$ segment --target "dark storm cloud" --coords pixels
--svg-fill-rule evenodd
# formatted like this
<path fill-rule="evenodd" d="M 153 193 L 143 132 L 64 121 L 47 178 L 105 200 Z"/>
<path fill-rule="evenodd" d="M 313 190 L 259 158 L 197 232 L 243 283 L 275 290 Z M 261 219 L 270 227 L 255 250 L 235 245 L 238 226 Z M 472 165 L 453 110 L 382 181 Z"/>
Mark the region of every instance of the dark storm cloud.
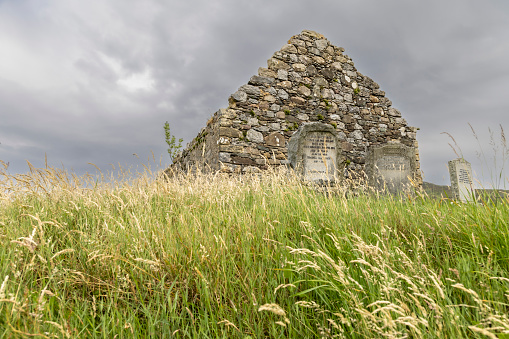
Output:
<path fill-rule="evenodd" d="M 475 142 L 467 122 L 475 127 L 483 143 L 489 143 L 488 127 L 497 130 L 499 124 L 509 129 L 505 98 L 509 83 L 509 42 L 509 10 L 505 2 L 462 0 L 417 2 L 392 0 L 372 1 L 323 1 L 307 2 L 285 1 L 204 1 L 182 2 L 90 1 L 86 3 L 63 1 L 36 3 L 29 1 L 0 1 L 0 43 L 8 53 L 0 53 L 0 159 L 11 162 L 11 172 L 25 171 L 24 159 L 41 164 L 47 152 L 49 161 L 82 172 L 89 170 L 89 161 L 104 169 L 110 163 L 139 164 L 133 152 L 145 160 L 152 151 L 158 156 L 165 155 L 162 125 L 167 119 L 175 135 L 190 142 L 214 112 L 227 106 L 228 96 L 266 65 L 266 60 L 292 36 L 304 29 L 315 30 L 325 35 L 332 43 L 345 48 L 360 72 L 373 78 L 410 123 L 421 128 L 418 134 L 422 168 L 428 182 L 448 183 L 446 162 L 456 156 L 449 146 L 450 138 L 440 132 L 448 131 L 458 141 L 466 158 L 476 167 Z"/>

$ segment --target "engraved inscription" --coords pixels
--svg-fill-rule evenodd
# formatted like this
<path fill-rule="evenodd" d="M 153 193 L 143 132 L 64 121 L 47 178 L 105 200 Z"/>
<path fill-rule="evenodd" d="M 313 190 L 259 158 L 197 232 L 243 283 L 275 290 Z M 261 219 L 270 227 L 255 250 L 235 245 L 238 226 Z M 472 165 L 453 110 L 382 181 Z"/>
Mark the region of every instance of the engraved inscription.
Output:
<path fill-rule="evenodd" d="M 405 150 L 398 148 L 390 148 L 388 147 L 384 149 L 384 154 L 389 155 L 398 155 L 402 156 L 405 155 Z"/>
<path fill-rule="evenodd" d="M 469 162 L 461 158 L 449 161 L 449 168 L 451 183 L 451 187 L 453 191 L 454 196 L 458 199 L 464 202 L 474 201 L 475 197 L 475 191 L 473 187 L 472 174 L 471 166 Z"/>
<path fill-rule="evenodd" d="M 338 181 L 342 176 L 339 170 L 342 158 L 341 151 L 336 131 L 332 125 L 316 122 L 301 125 L 288 141 L 288 159 L 292 168 L 294 168 L 305 181 L 311 183 L 321 186 L 327 186 L 332 185 Z"/>
<path fill-rule="evenodd" d="M 460 168 L 459 171 L 458 178 L 458 182 L 461 183 L 465 184 L 470 185 L 472 182 L 470 178 L 469 174 L 467 170 L 463 168 Z"/>
<path fill-rule="evenodd" d="M 335 167 L 337 150 L 336 149 L 336 145 L 334 137 L 330 133 L 316 132 L 310 132 L 306 137 L 303 144 L 304 165 L 305 175 L 306 179 L 315 181 L 318 180 L 333 180 L 336 168 Z"/>
<path fill-rule="evenodd" d="M 410 169 L 410 163 L 408 158 L 398 155 L 384 155 L 384 156 L 376 160 L 375 165 L 378 171 L 378 174 L 385 183 L 390 186 L 392 186 L 388 188 L 401 189 L 401 185 L 408 182 L 407 177 L 411 174 Z M 397 153 L 395 152 L 386 152 L 389 153 Z"/>
<path fill-rule="evenodd" d="M 385 191 L 393 194 L 409 190 L 412 186 L 412 181 L 416 176 L 416 168 L 415 149 L 401 144 L 388 144 L 384 145 L 373 146 L 368 152 L 366 160 L 366 173 L 368 177 L 369 183 L 379 191 Z"/>

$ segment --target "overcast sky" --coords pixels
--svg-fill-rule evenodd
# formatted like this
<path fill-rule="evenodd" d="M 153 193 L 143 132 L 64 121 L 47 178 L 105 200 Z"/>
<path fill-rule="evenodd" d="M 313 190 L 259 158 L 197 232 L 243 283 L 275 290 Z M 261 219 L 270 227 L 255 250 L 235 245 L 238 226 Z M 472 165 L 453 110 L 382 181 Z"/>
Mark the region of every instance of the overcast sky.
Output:
<path fill-rule="evenodd" d="M 425 181 L 449 185 L 447 161 L 457 157 L 449 145 L 452 141 L 443 131 L 452 135 L 460 147 L 464 157 L 472 163 L 476 177 L 486 183 L 494 181 L 504 160 L 500 138 L 500 125 L 509 133 L 509 2 L 505 0 L 355 0 L 258 0 L 193 0 L 189 1 L 173 0 L 0 0 L 0 159 L 9 163 L 10 174 L 28 171 L 27 160 L 37 167 L 44 166 L 45 153 L 51 166 L 68 168 L 79 174 L 95 171 L 92 163 L 107 171 L 112 164 L 126 167 L 146 164 L 151 152 L 167 166 L 170 161 L 165 148 L 163 124 L 168 119 L 173 134 L 184 139 L 184 145 L 195 136 L 214 112 L 226 107 L 229 95 L 245 84 L 290 37 L 306 29 L 318 31 L 335 45 L 344 47 L 360 72 L 376 81 L 411 125 L 421 128 L 417 135 Z M 489 128 L 493 133 L 498 151 L 495 169 Z M 468 124 L 474 127 L 486 160 L 479 160 L 481 149 Z"/>

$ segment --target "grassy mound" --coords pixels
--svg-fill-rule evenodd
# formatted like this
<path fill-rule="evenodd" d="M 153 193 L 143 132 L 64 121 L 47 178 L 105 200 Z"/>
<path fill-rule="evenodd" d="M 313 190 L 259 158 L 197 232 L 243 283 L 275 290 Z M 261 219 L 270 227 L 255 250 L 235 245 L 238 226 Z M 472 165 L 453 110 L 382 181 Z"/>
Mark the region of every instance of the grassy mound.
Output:
<path fill-rule="evenodd" d="M 423 337 L 427 338 L 502 337 L 509 332 L 509 201 L 501 200 L 493 204 L 459 204 L 450 200 L 439 200 L 420 195 L 403 199 L 365 193 L 349 199 L 340 191 L 325 196 L 283 173 L 268 173 L 263 176 L 226 177 L 219 175 L 178 176 L 166 181 L 152 179 L 150 172 L 117 182 L 102 182 L 89 177 L 78 178 L 54 169 L 33 169 L 29 175 L 19 176 L 0 174 L 0 337 L 73 337 L 284 338 L 381 338 Z"/>

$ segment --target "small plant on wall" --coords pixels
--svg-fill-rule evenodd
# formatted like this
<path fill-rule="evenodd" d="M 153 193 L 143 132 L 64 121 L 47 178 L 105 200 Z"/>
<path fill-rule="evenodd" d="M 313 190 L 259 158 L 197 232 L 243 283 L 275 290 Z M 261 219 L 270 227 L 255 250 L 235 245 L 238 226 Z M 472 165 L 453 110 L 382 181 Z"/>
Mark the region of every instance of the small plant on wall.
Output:
<path fill-rule="evenodd" d="M 175 136 L 171 134 L 170 127 L 168 121 L 166 121 L 164 125 L 165 137 L 165 142 L 167 143 L 168 147 L 168 153 L 172 162 L 178 153 L 180 148 L 182 148 L 181 144 L 183 140 L 182 138 L 178 139 L 178 143 Z"/>

